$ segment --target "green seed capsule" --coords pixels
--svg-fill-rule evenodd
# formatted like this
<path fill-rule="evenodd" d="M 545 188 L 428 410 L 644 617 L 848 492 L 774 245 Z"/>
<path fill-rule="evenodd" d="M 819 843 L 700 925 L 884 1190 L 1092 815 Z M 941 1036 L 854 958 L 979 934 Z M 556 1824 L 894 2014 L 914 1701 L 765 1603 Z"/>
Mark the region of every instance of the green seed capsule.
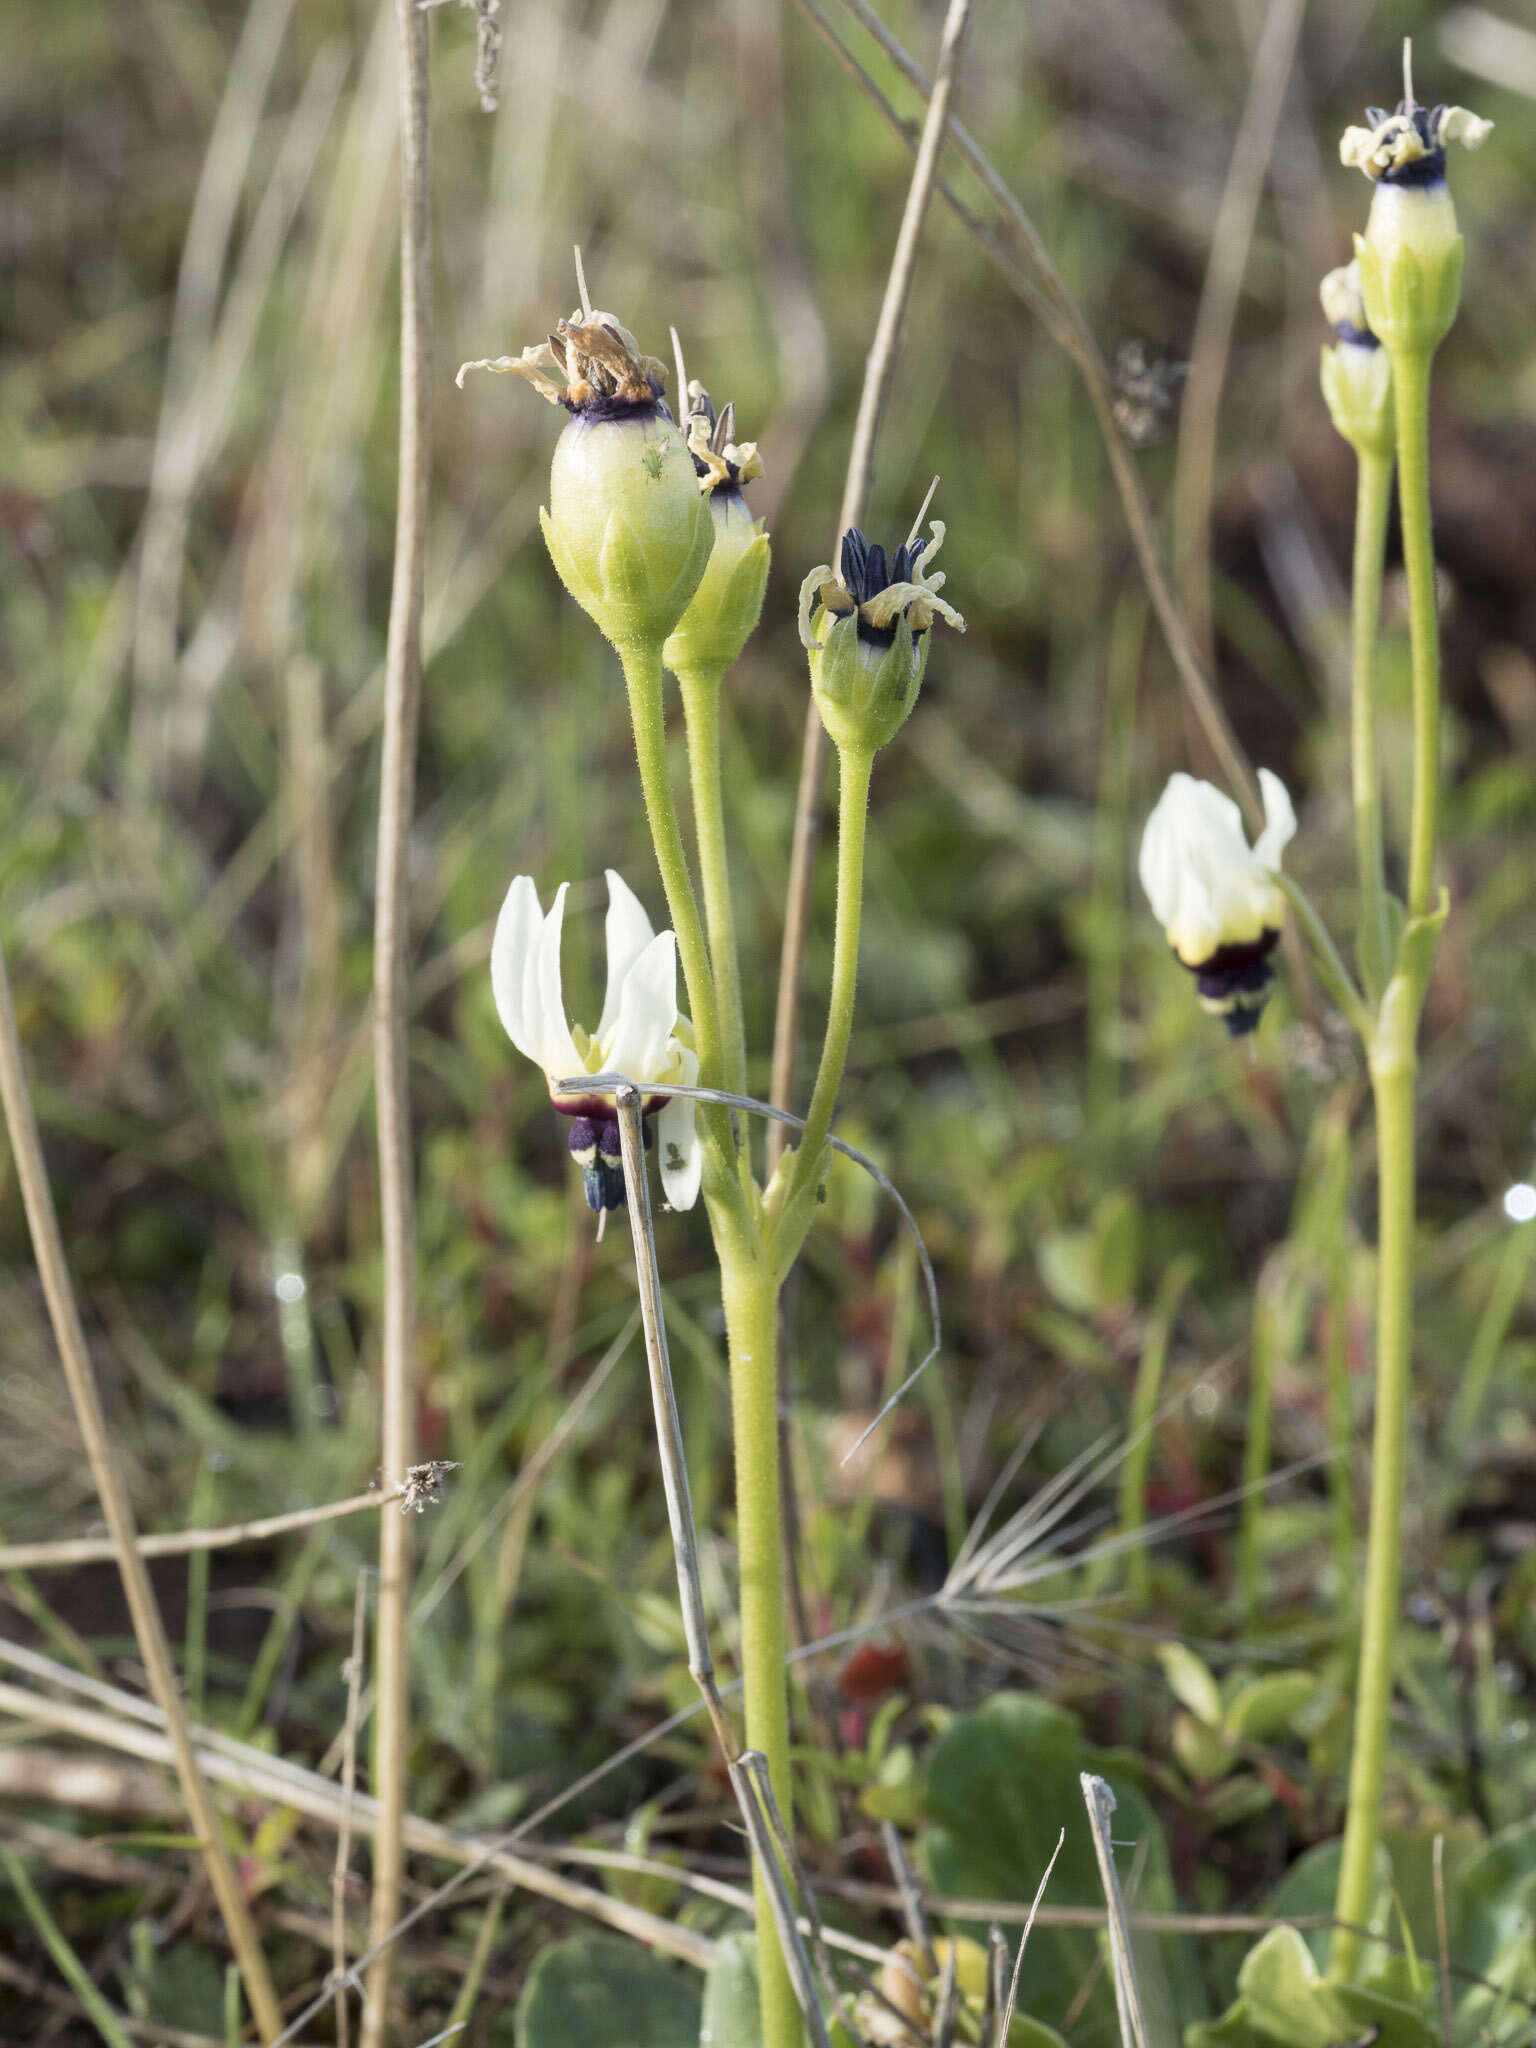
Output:
<path fill-rule="evenodd" d="M 662 402 L 666 372 L 658 359 L 642 354 L 632 334 L 608 313 L 581 311 L 558 323 L 556 332 L 520 355 L 464 364 L 457 375 L 460 385 L 471 368 L 519 376 L 573 415 L 555 448 L 548 506 L 539 516 L 550 554 L 566 588 L 621 652 L 647 646 L 657 654 L 698 587 L 711 550 L 714 531 L 701 500 L 688 447 Z"/>

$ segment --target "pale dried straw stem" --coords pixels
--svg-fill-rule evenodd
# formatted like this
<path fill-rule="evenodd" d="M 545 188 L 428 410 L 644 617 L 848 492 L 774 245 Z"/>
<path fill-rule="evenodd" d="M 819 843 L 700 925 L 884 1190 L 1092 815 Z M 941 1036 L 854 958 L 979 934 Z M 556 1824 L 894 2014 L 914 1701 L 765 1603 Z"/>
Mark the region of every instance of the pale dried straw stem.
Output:
<path fill-rule="evenodd" d="M 427 19 L 412 0 L 394 0 L 401 46 L 401 386 L 395 554 L 386 658 L 374 950 L 374 1033 L 383 1273 L 382 1394 L 382 1465 L 386 1481 L 402 1479 L 412 1462 L 416 1397 L 414 1227 L 407 1037 L 408 1009 L 409 846 L 421 669 L 430 431 L 431 290 Z M 370 1930 L 377 1953 L 368 1976 L 361 2037 L 364 2048 L 385 2048 L 393 1952 L 379 1942 L 399 1918 L 404 1864 L 403 1830 L 409 1745 L 410 1523 L 401 1515 L 384 1517 L 381 1528 L 376 1644 L 374 1781 L 380 1809 L 374 1848 Z"/>
<path fill-rule="evenodd" d="M 190 1738 L 168 1645 L 145 1564 L 137 1550 L 134 1515 L 117 1467 L 66 1262 L 25 1070 L 4 958 L 0 950 L 0 1092 L 34 1252 L 73 1408 L 113 1543 L 136 1638 L 152 1694 L 164 1718 L 168 1748 L 253 2012 L 268 2036 L 281 2026 L 281 2009 L 236 1873 L 223 1845 L 220 1827 Z"/>
<path fill-rule="evenodd" d="M 140 1558 L 184 1555 L 259 1543 L 362 1512 L 374 1511 L 400 1500 L 406 1487 L 399 1483 L 387 1490 L 377 1489 L 344 1500 L 235 1524 L 135 1536 L 134 1547 Z M 114 1538 L 84 1538 L 0 1546 L 0 1571 L 65 1568 L 113 1560 L 119 1553 Z"/>
<path fill-rule="evenodd" d="M 1220 404 L 1241 287 L 1307 0 L 1279 0 L 1268 9 L 1254 57 L 1250 84 L 1218 210 L 1194 327 L 1185 397 L 1180 422 L 1172 503 L 1173 558 L 1186 620 L 1207 665 L 1213 662 L 1212 572 L 1210 542 Z"/>
<path fill-rule="evenodd" d="M 943 181 L 935 182 L 938 192 L 1079 370 L 1104 442 L 1107 459 L 1149 596 L 1195 717 L 1252 825 L 1262 824 L 1262 806 L 1251 766 L 1226 717 L 1179 606 L 1161 554 L 1152 517 L 1135 462 L 1116 421 L 1114 387 L 1085 317 L 1054 265 L 1041 237 L 1019 200 L 961 122 L 950 124 L 955 145 L 998 209 L 1001 236 L 975 217 Z M 909 150 L 917 148 L 906 123 L 809 0 L 795 0 Z M 843 1 L 919 93 L 929 91 L 928 77 L 865 0 Z"/>
<path fill-rule="evenodd" d="M 950 0 L 943 28 L 934 79 L 880 312 L 868 356 L 834 540 L 832 561 L 835 573 L 843 535 L 864 516 L 870 489 L 876 440 L 895 365 L 901 324 L 911 290 L 920 238 L 932 195 L 939 155 L 947 130 L 955 69 L 970 13 L 970 0 Z M 778 1107 L 788 1107 L 793 1094 L 803 970 L 827 741 L 814 701 L 807 708 L 793 831 L 773 1044 L 770 1099 Z M 785 1148 L 782 1126 L 771 1125 L 767 1135 L 769 1174 Z"/>

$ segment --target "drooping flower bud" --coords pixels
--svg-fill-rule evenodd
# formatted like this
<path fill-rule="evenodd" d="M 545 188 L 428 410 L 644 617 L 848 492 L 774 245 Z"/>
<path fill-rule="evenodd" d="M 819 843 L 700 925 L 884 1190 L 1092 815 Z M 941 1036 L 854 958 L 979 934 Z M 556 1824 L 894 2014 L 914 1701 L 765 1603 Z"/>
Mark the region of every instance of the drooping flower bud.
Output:
<path fill-rule="evenodd" d="M 557 443 L 551 470 L 550 504 L 539 516 L 552 561 L 570 593 L 621 652 L 638 644 L 658 648 L 676 625 L 703 575 L 714 533 L 700 498 L 690 453 L 663 400 L 666 372 L 659 359 L 642 354 L 632 334 L 609 313 L 577 311 L 541 344 L 524 349 L 521 355 L 463 364 L 458 382 L 473 368 L 523 377 L 547 399 L 573 415 Z"/>
<path fill-rule="evenodd" d="M 735 443 L 734 406 L 728 403 L 718 417 L 707 391 L 695 379 L 688 388 L 687 444 L 713 529 L 713 547 L 700 584 L 662 653 L 668 668 L 719 675 L 734 664 L 759 620 L 768 576 L 770 545 L 763 522 L 752 517 L 742 487 L 764 473 L 755 443 Z"/>
<path fill-rule="evenodd" d="M 936 615 L 963 633 L 965 619 L 938 595 L 947 578 L 929 567 L 945 536 L 944 522 L 931 521 L 932 541 L 913 538 L 899 547 L 889 561 L 883 545 L 869 543 L 857 527 L 842 536 L 840 577 L 827 564 L 820 565 L 803 580 L 799 603 L 799 635 L 808 652 L 814 697 L 824 726 L 838 749 L 873 752 L 893 739 L 915 705 L 927 664 L 931 627 Z"/>
<path fill-rule="evenodd" d="M 1390 358 L 1369 326 L 1363 301 L 1358 260 L 1327 273 L 1319 287 L 1323 312 L 1337 335 L 1336 343 L 1321 350 L 1320 378 L 1322 390 L 1336 429 L 1362 455 L 1392 456 L 1395 439 Z"/>
<path fill-rule="evenodd" d="M 1480 148 L 1494 125 L 1459 107 L 1424 108 L 1413 99 L 1410 79 L 1405 78 L 1405 96 L 1394 111 L 1367 108 L 1369 127 L 1349 127 L 1340 141 L 1341 162 L 1361 169 L 1376 185 L 1366 233 L 1355 240 L 1369 325 L 1390 351 L 1432 352 L 1453 323 L 1459 302 L 1463 247 L 1446 178 L 1446 146 L 1454 141 L 1471 150 Z"/>
<path fill-rule="evenodd" d="M 1244 1035 L 1256 1028 L 1273 983 L 1272 956 L 1284 922 L 1285 899 L 1276 879 L 1282 852 L 1297 830 L 1294 809 L 1284 785 L 1269 769 L 1259 770 L 1266 826 L 1250 850 L 1238 805 L 1208 782 L 1175 772 L 1147 822 L 1140 851 L 1139 873 L 1143 888 L 1178 960 L 1194 974 L 1201 1006 L 1222 1019 L 1230 1036 Z"/>

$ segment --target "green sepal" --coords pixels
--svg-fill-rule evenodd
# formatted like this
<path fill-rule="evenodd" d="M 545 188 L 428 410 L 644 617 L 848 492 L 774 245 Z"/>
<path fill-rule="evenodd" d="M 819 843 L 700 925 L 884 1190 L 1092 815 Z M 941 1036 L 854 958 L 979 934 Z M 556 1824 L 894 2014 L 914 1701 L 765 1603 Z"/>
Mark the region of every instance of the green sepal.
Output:
<path fill-rule="evenodd" d="M 824 611 L 818 613 L 812 629 L 823 644 L 809 653 L 813 694 L 825 728 L 838 749 L 874 752 L 892 740 L 915 706 L 927 664 L 930 631 L 915 638 L 904 616 L 897 618 L 890 648 L 880 649 L 859 638 L 856 613 L 832 621 Z"/>
<path fill-rule="evenodd" d="M 541 506 L 539 514 L 541 528 L 551 560 L 566 590 L 580 606 L 591 615 L 600 600 L 599 593 L 593 589 L 580 574 L 573 555 L 547 509 Z"/>
<path fill-rule="evenodd" d="M 664 664 L 675 673 L 686 671 L 722 674 L 734 664 L 759 621 L 766 591 L 771 550 L 767 531 L 755 530 L 745 546 L 736 548 L 731 533 L 710 521 L 715 543 L 699 585 L 663 650 Z"/>
<path fill-rule="evenodd" d="M 1367 316 L 1372 330 L 1392 354 L 1432 354 L 1453 325 L 1459 306 L 1465 243 L 1460 234 L 1445 243 L 1433 242 L 1420 249 L 1400 237 L 1387 244 L 1379 243 L 1369 234 L 1354 237 Z"/>
<path fill-rule="evenodd" d="M 1320 384 L 1334 427 L 1363 456 L 1391 457 L 1395 449 L 1395 428 L 1390 354 L 1384 349 L 1343 342 L 1321 349 Z"/>
<path fill-rule="evenodd" d="M 1421 994 L 1428 982 L 1441 933 L 1448 917 L 1450 902 L 1448 889 L 1442 888 L 1434 910 L 1418 917 L 1408 918 L 1404 924 L 1396 949 L 1396 972 L 1407 977 Z"/>

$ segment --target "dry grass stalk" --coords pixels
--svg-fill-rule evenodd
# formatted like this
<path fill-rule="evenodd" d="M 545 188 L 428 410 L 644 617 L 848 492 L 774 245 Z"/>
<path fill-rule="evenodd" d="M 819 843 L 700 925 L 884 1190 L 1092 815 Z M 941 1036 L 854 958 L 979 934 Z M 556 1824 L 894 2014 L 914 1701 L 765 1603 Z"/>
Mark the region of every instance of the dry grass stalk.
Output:
<path fill-rule="evenodd" d="M 876 440 L 895 365 L 901 324 L 910 293 L 920 238 L 933 192 L 939 154 L 947 131 L 955 70 L 970 11 L 970 0 L 949 0 L 933 83 L 882 304 L 868 355 L 831 560 L 837 564 L 843 534 L 864 516 L 869 494 Z M 793 829 L 773 1042 L 770 1101 L 788 1108 L 794 1085 L 801 989 L 827 739 L 814 703 L 807 711 Z M 770 1176 L 785 1146 L 782 1126 L 769 1125 L 767 1161 Z"/>
<path fill-rule="evenodd" d="M 190 1554 L 262 1542 L 331 1521 L 398 1502 L 405 1504 L 412 1487 L 408 1478 L 387 1489 L 379 1489 L 315 1507 L 230 1525 L 136 1536 L 134 1547 L 141 1558 Z M 70 1539 L 49 1542 L 0 1546 L 0 1571 L 54 1569 L 112 1560 L 119 1553 L 111 1537 Z"/>
<path fill-rule="evenodd" d="M 265 2035 L 281 2027 L 281 2009 L 236 1872 L 223 1844 L 218 1821 L 191 1741 L 167 1641 L 144 1561 L 139 1554 L 132 1508 L 118 1470 L 65 1257 L 25 1072 L 4 957 L 0 952 L 0 1092 L 33 1247 L 70 1396 L 114 1547 L 138 1646 L 152 1692 L 164 1718 L 168 1748 L 251 2006 Z"/>
<path fill-rule="evenodd" d="M 1185 400 L 1181 415 L 1172 503 L 1173 557 L 1186 620 L 1207 665 L 1213 662 L 1212 584 L 1210 540 L 1220 402 L 1241 286 L 1305 8 L 1305 0 L 1283 0 L 1268 9 L 1254 58 L 1250 85 L 1221 198 L 1195 322 Z"/>
<path fill-rule="evenodd" d="M 427 18 L 411 0 L 394 0 L 401 47 L 401 389 L 395 554 L 386 661 L 374 944 L 374 1031 L 383 1272 L 382 1387 L 382 1466 L 386 1478 L 402 1478 L 413 1461 L 416 1400 L 414 1222 L 407 1039 L 408 1003 L 409 850 L 421 668 L 430 433 L 431 269 Z M 393 1950 L 384 1939 L 400 1917 L 409 1736 L 410 1534 L 406 1516 L 388 1516 L 381 1525 L 376 1651 L 374 1782 L 381 1807 L 374 1851 L 370 1933 L 377 1952 L 368 1978 L 362 2030 L 363 2048 L 385 2048 Z"/>
<path fill-rule="evenodd" d="M 1106 455 L 1148 593 L 1193 713 L 1251 823 L 1263 822 L 1254 774 L 1221 706 L 1174 593 L 1134 458 L 1117 423 L 1115 387 L 1085 317 L 1056 269 L 1024 207 L 962 123 L 950 126 L 957 148 L 998 209 L 1000 232 L 979 221 L 941 180 L 935 187 L 998 269 L 1079 369 L 1104 443 Z M 917 148 L 907 124 L 809 0 L 795 1 L 907 148 Z M 865 0 L 845 0 L 846 5 L 920 94 L 931 90 L 926 74 Z"/>

